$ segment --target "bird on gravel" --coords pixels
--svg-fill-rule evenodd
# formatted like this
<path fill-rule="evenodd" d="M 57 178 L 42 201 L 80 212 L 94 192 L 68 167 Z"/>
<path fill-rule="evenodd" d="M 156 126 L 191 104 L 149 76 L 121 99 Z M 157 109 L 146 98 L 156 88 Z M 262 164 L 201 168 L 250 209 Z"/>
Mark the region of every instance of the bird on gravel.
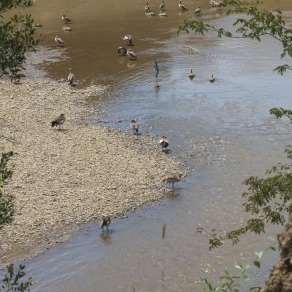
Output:
<path fill-rule="evenodd" d="M 101 220 L 100 221 L 100 227 L 103 231 L 105 226 L 107 228 L 107 232 L 108 232 L 108 228 L 111 223 L 111 219 L 110 216 L 102 216 Z"/>
<path fill-rule="evenodd" d="M 163 179 L 163 183 L 171 183 L 172 185 L 172 189 L 174 189 L 174 183 L 179 182 L 181 180 L 182 176 L 182 174 L 178 174 L 180 175 L 168 176 Z"/>
<path fill-rule="evenodd" d="M 169 144 L 168 140 L 166 136 L 162 136 L 159 142 L 160 146 L 161 144 L 162 150 L 162 151 L 166 151 L 168 146 L 169 146 Z"/>
<path fill-rule="evenodd" d="M 74 81 L 75 75 L 71 72 L 71 68 L 69 68 L 69 73 L 67 79 L 69 83 L 69 85 L 75 86 L 74 85 Z"/>
<path fill-rule="evenodd" d="M 133 134 L 138 134 L 139 128 L 139 126 L 137 122 L 133 119 L 132 119 L 130 124 L 131 126 L 131 127 Z"/>
<path fill-rule="evenodd" d="M 60 116 L 51 122 L 51 126 L 53 127 L 55 126 L 59 126 L 59 131 L 61 126 L 66 120 L 65 116 L 66 115 L 62 114 Z"/>

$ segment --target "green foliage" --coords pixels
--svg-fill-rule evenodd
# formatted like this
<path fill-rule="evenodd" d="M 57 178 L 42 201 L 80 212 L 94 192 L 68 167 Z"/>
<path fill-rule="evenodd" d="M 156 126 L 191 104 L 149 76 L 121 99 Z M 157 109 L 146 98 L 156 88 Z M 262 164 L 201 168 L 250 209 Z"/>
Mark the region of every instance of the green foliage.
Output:
<path fill-rule="evenodd" d="M 273 108 L 271 109 L 270 110 L 270 114 L 275 116 L 278 120 L 278 118 L 282 118 L 284 116 L 289 118 L 292 125 L 292 110 L 288 110 L 281 108 Z"/>
<path fill-rule="evenodd" d="M 0 77 L 6 75 L 10 77 L 11 81 L 17 81 L 25 75 L 20 72 L 24 70 L 24 66 L 26 59 L 26 53 L 30 51 L 35 51 L 34 46 L 37 44 L 33 37 L 35 31 L 32 17 L 29 15 L 15 15 L 8 20 L 4 20 L 3 13 L 13 8 L 22 7 L 27 7 L 32 6 L 33 2 L 32 0 L 1 0 L 0 5 L 0 40 L 1 38 L 0 47 Z"/>
<path fill-rule="evenodd" d="M 215 31 L 219 38 L 223 36 L 233 38 L 248 38 L 260 41 L 263 36 L 271 36 L 282 44 L 281 58 L 287 56 L 292 57 L 292 29 L 287 27 L 281 11 L 259 11 L 256 6 L 261 2 L 259 1 L 243 1 L 225 0 L 223 5 L 228 5 L 232 7 L 227 11 L 226 15 L 235 14 L 244 14 L 244 18 L 238 18 L 232 25 L 237 28 L 235 35 L 228 31 L 222 28 L 217 28 L 210 24 L 206 24 L 201 21 L 195 20 L 185 20 L 183 24 L 179 26 L 177 34 L 181 32 L 188 32 L 190 30 L 203 35 L 210 31 Z M 282 75 L 287 69 L 292 70 L 292 65 L 284 64 L 273 69 Z"/>
<path fill-rule="evenodd" d="M 26 291 L 30 291 L 30 288 L 33 284 L 32 278 L 30 276 L 27 280 L 23 281 L 22 279 L 26 274 L 24 270 L 26 266 L 20 265 L 18 269 L 19 270 L 15 270 L 13 264 L 10 264 L 7 268 L 7 272 L 3 279 L 1 280 L 0 285 L 0 291 L 3 292 L 22 291 L 22 292 Z"/>
<path fill-rule="evenodd" d="M 1 189 L 0 192 L 0 228 L 5 224 L 11 223 L 13 221 L 14 211 L 14 196 L 4 193 Z M 8 152 L 6 153 L 2 153 L 2 157 L 0 161 L 0 187 L 3 187 L 12 176 L 13 173 L 12 170 L 8 169 L 7 165 L 9 161 L 13 154 L 13 152 Z"/>
<path fill-rule="evenodd" d="M 225 292 L 230 291 L 235 292 L 239 292 L 240 284 L 242 285 L 242 282 L 251 280 L 247 272 L 253 266 L 257 268 L 261 268 L 260 260 L 266 250 L 271 250 L 275 251 L 275 241 L 272 246 L 269 247 L 263 251 L 259 252 L 255 252 L 256 257 L 251 263 L 244 265 L 240 264 L 236 264 L 234 267 L 240 271 L 236 274 L 232 274 L 225 270 L 222 276 L 220 276 L 218 284 L 213 284 L 205 278 L 202 278 L 203 287 L 203 291 L 208 292 Z M 248 291 L 260 291 L 262 287 L 253 287 Z"/>

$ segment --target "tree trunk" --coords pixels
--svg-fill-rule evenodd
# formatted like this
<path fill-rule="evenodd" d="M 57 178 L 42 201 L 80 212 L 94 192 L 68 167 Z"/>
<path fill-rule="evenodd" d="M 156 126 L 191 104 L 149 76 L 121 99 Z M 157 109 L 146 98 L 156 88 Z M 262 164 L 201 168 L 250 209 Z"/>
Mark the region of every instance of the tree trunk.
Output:
<path fill-rule="evenodd" d="M 271 269 L 270 277 L 266 282 L 266 287 L 261 290 L 261 292 L 292 292 L 292 203 L 289 209 L 289 219 L 282 233 L 278 235 L 280 258 L 276 265 Z"/>

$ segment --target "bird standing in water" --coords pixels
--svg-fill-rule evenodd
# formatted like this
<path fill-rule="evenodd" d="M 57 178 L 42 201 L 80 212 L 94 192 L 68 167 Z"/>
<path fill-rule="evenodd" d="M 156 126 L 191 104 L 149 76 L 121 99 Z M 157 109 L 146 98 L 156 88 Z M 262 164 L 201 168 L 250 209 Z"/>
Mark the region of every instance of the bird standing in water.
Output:
<path fill-rule="evenodd" d="M 137 58 L 136 54 L 134 53 L 135 52 L 130 49 L 127 50 L 127 55 L 130 60 L 136 60 Z"/>
<path fill-rule="evenodd" d="M 209 79 L 210 82 L 214 82 L 215 80 L 215 78 L 213 74 L 212 74 Z"/>
<path fill-rule="evenodd" d="M 123 38 L 123 39 L 126 43 L 128 46 L 133 46 L 132 37 L 131 35 L 125 35 Z"/>
<path fill-rule="evenodd" d="M 184 5 L 180 2 L 182 1 L 179 1 L 179 7 L 181 11 L 185 11 L 189 9 Z"/>
<path fill-rule="evenodd" d="M 148 1 L 147 1 L 144 8 L 145 12 L 150 12 L 150 7 Z"/>
<path fill-rule="evenodd" d="M 169 144 L 168 140 L 166 136 L 162 136 L 159 142 L 160 146 L 161 144 L 162 150 L 162 151 L 166 151 L 168 146 L 169 146 Z"/>
<path fill-rule="evenodd" d="M 194 14 L 196 15 L 200 15 L 201 13 L 201 6 L 199 6 L 196 10 L 195 8 Z"/>
<path fill-rule="evenodd" d="M 131 126 L 131 128 L 133 132 L 133 134 L 138 134 L 139 129 L 139 125 L 138 124 L 134 119 L 132 119 L 130 124 Z"/>
<path fill-rule="evenodd" d="M 154 64 L 155 62 L 154 67 L 154 74 L 157 80 L 159 73 L 159 67 L 157 63 L 157 59 L 155 59 Z"/>
<path fill-rule="evenodd" d="M 181 180 L 182 176 L 182 174 L 178 174 L 180 175 L 168 176 L 167 177 L 163 179 L 163 183 L 171 183 L 172 185 L 172 189 L 174 189 L 174 184 L 175 182 L 179 182 Z"/>
<path fill-rule="evenodd" d="M 56 42 L 58 46 L 64 46 L 64 42 L 63 41 L 59 36 L 55 36 L 55 42 Z"/>
<path fill-rule="evenodd" d="M 126 56 L 127 54 L 127 49 L 126 49 L 123 47 L 118 47 L 118 52 L 120 56 Z"/>
<path fill-rule="evenodd" d="M 60 115 L 60 116 L 51 122 L 51 126 L 53 127 L 55 126 L 59 126 L 59 130 L 60 130 L 60 126 L 66 121 L 65 115 L 63 114 Z"/>
<path fill-rule="evenodd" d="M 100 222 L 100 226 L 103 232 L 105 226 L 107 228 L 107 232 L 108 232 L 108 228 L 111 223 L 111 219 L 110 216 L 102 216 L 102 218 Z"/>
<path fill-rule="evenodd" d="M 188 75 L 189 79 L 193 80 L 192 79 L 196 76 L 195 75 L 192 70 L 193 69 L 190 69 L 190 73 Z"/>
<path fill-rule="evenodd" d="M 159 7 L 160 12 L 161 11 L 164 11 L 165 7 L 165 5 L 164 0 L 163 0 Z"/>
<path fill-rule="evenodd" d="M 68 23 L 73 21 L 72 20 L 68 18 L 64 15 L 62 15 L 62 19 L 64 23 Z"/>

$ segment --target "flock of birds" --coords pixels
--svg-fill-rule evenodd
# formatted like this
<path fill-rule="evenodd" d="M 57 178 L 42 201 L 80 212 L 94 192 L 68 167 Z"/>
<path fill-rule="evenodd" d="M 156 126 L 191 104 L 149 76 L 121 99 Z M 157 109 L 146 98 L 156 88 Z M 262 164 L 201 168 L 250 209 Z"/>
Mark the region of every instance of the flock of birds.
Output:
<path fill-rule="evenodd" d="M 127 56 L 131 60 L 136 60 L 137 58 L 136 54 L 134 53 L 132 49 L 123 47 L 118 47 L 118 54 L 122 56 Z M 62 114 L 50 123 L 52 127 L 59 127 L 58 130 L 61 130 L 61 126 L 63 125 L 66 120 L 65 116 L 66 115 Z M 164 135 L 160 137 L 159 143 L 164 153 L 170 153 L 168 148 L 169 144 L 168 138 Z M 111 224 L 111 220 L 110 216 L 102 216 L 100 222 L 100 226 L 103 232 L 105 227 L 108 233 L 109 224 Z M 171 183 L 174 190 L 174 183 L 180 181 L 182 177 L 182 173 L 178 175 L 166 177 L 163 181 L 165 183 Z M 62 27 L 64 31 L 71 31 L 71 28 L 67 25 L 73 21 L 64 15 L 62 15 L 62 21 L 64 22 L 64 26 Z M 130 124 L 133 134 L 139 135 L 139 126 L 136 120 L 132 119 Z M 133 46 L 133 39 L 131 35 L 128 34 L 123 37 L 123 39 L 128 46 Z M 71 71 L 71 67 L 67 78 L 69 85 L 74 86 L 74 81 L 75 75 Z M 168 16 L 165 12 L 165 4 L 164 0 L 159 6 L 159 16 Z M 210 3 L 212 7 L 222 7 L 224 2 L 216 0 L 211 0 Z M 146 2 L 145 9 L 145 15 L 152 16 L 156 14 L 150 10 L 149 2 Z M 159 68 L 157 59 L 155 59 L 154 64 L 154 75 L 157 80 L 159 73 Z M 56 35 L 55 40 L 58 46 L 64 46 L 64 42 L 60 37 Z M 179 0 L 179 9 L 182 11 L 186 11 L 189 9 Z M 191 80 L 196 76 L 191 68 L 188 76 Z M 201 6 L 195 9 L 194 14 L 199 16 L 201 13 Z M 214 82 L 216 77 L 212 74 L 209 78 L 209 82 Z"/>

